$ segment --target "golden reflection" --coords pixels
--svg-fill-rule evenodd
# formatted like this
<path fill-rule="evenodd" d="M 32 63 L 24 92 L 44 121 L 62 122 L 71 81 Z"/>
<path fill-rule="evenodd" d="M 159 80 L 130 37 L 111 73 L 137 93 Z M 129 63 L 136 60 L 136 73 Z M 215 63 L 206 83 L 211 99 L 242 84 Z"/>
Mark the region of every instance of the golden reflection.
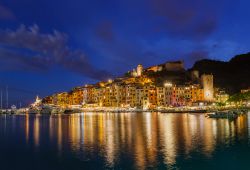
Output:
<path fill-rule="evenodd" d="M 54 130 L 54 124 L 53 120 L 54 120 L 51 115 L 49 118 L 49 134 L 51 142 L 52 140 L 53 139 L 55 135 Z"/>
<path fill-rule="evenodd" d="M 116 133 L 114 129 L 115 127 L 114 117 L 113 119 L 111 114 L 110 116 L 109 114 L 104 117 L 106 123 L 105 128 L 106 145 L 106 150 L 105 148 L 106 153 L 106 157 L 108 164 L 112 166 L 114 162 L 115 154 L 115 135 Z"/>
<path fill-rule="evenodd" d="M 212 119 L 207 119 L 206 121 L 206 118 L 202 116 L 200 116 L 200 120 L 202 123 L 201 129 L 202 131 L 203 136 L 204 136 L 202 141 L 203 145 L 204 154 L 209 157 L 211 156 L 213 151 L 214 151 L 215 144 L 215 140 L 214 140 L 216 136 L 216 132 L 215 134 L 214 129 L 216 128 L 212 127 L 217 125 L 212 123 L 214 122 L 212 121 L 216 121 Z"/>
<path fill-rule="evenodd" d="M 57 118 L 58 120 L 57 136 L 57 144 L 59 152 L 63 151 L 62 150 L 62 134 L 63 136 L 62 131 L 62 118 L 60 114 Z"/>
<path fill-rule="evenodd" d="M 28 113 L 25 117 L 25 132 L 26 142 L 30 141 L 29 140 L 29 116 Z"/>
<path fill-rule="evenodd" d="M 38 114 L 35 118 L 34 123 L 34 132 L 33 130 L 34 142 L 35 146 L 39 146 L 39 140 L 40 135 L 40 131 L 39 127 L 40 129 L 39 124 L 40 126 L 39 120 L 39 116 Z"/>
<path fill-rule="evenodd" d="M 206 118 L 204 114 L 174 114 L 152 113 L 82 113 L 84 114 L 64 115 L 51 116 L 48 120 L 49 132 L 49 136 L 50 140 L 56 138 L 56 144 L 60 152 L 67 144 L 75 154 L 84 160 L 84 153 L 89 158 L 98 156 L 103 158 L 107 166 L 113 167 L 119 156 L 124 156 L 133 159 L 134 167 L 140 169 L 144 169 L 149 165 L 153 165 L 157 163 L 159 155 L 163 156 L 164 162 L 167 166 L 175 165 L 179 155 L 189 159 L 191 154 L 198 151 L 202 153 L 204 156 L 209 157 L 213 154 L 217 144 L 231 142 L 235 136 L 249 135 L 250 122 L 247 116 L 241 116 L 233 122 L 225 119 L 218 119 L 220 120 Z M 40 128 L 44 126 L 40 126 L 40 115 L 31 120 L 28 114 L 25 119 L 25 133 L 26 141 L 30 140 L 29 137 L 30 130 L 29 128 L 31 121 L 34 121 L 33 135 L 35 146 L 39 146 L 39 142 Z"/>
<path fill-rule="evenodd" d="M 176 155 L 177 149 L 176 151 L 176 146 L 177 142 L 176 139 L 177 137 L 174 130 L 180 122 L 173 122 L 173 119 L 177 118 L 174 115 L 170 114 L 160 114 L 160 124 L 159 128 L 161 136 L 161 140 L 163 148 L 163 152 L 165 161 L 166 164 L 170 164 L 171 165 L 175 163 Z"/>
<path fill-rule="evenodd" d="M 81 124 L 80 120 L 80 116 L 78 115 L 71 115 L 69 118 L 69 139 L 71 143 L 72 150 L 74 150 L 75 151 L 80 149 L 81 145 L 80 139 L 81 135 L 80 122 Z"/>
<path fill-rule="evenodd" d="M 146 149 L 145 138 L 143 138 L 143 131 L 145 127 L 142 125 L 144 125 L 142 121 L 143 116 L 142 118 L 139 114 L 137 115 L 136 115 L 134 119 L 136 120 L 134 127 L 132 128 L 134 133 L 135 133 L 135 139 L 134 149 L 133 147 L 135 154 L 136 164 L 140 169 L 144 169 L 146 164 Z"/>
<path fill-rule="evenodd" d="M 84 133 L 84 144 L 92 144 L 94 141 L 94 134 L 93 119 L 94 115 L 84 114 L 84 124 L 83 128 L 84 130 L 83 135 Z"/>
<path fill-rule="evenodd" d="M 191 115 L 190 117 L 189 114 L 184 114 L 183 117 L 183 138 L 186 139 L 182 142 L 184 142 L 185 154 L 188 155 L 191 150 L 192 152 L 193 146 L 192 137 L 190 129 L 191 129 L 191 125 L 190 121 L 191 117 L 190 119 Z"/>

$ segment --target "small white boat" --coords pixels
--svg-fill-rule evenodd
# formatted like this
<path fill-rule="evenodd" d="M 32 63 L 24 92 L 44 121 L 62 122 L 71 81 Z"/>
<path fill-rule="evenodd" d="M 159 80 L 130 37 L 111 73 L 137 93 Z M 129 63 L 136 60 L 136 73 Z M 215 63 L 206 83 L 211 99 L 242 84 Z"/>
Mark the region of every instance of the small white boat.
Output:
<path fill-rule="evenodd" d="M 11 114 L 16 114 L 17 110 L 16 106 L 14 105 L 12 105 L 11 108 Z"/>

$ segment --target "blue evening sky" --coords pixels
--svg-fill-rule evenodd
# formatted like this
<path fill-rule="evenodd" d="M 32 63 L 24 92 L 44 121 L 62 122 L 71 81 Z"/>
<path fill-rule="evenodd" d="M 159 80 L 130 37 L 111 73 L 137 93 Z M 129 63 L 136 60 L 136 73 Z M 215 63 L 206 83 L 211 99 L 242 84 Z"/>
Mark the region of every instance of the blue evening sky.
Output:
<path fill-rule="evenodd" d="M 120 0 L 0 0 L 0 88 L 4 91 L 6 86 L 9 86 L 10 104 L 17 104 L 20 100 L 25 104 L 30 103 L 36 94 L 43 97 L 56 92 L 69 90 L 73 87 L 95 82 L 122 74 L 141 62 L 145 67 L 171 60 L 183 60 L 187 69 L 197 60 L 207 58 L 228 61 L 233 55 L 249 52 L 250 36 L 250 13 L 249 9 L 250 1 L 245 0 Z"/>

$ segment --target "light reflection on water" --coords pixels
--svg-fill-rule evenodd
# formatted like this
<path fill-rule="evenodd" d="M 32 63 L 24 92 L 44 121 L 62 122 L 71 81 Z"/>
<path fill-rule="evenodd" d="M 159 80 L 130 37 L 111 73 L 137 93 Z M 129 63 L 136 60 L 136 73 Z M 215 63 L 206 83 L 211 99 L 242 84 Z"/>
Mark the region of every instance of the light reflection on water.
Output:
<path fill-rule="evenodd" d="M 71 155 L 71 159 L 77 159 L 81 162 L 88 163 L 103 162 L 103 164 L 95 165 L 97 169 L 102 168 L 111 168 L 120 167 L 144 169 L 145 168 L 163 167 L 174 168 L 176 167 L 183 168 L 179 162 L 185 160 L 200 159 L 193 156 L 198 155 L 204 159 L 208 160 L 213 158 L 217 149 L 221 147 L 229 147 L 235 144 L 236 139 L 248 139 L 250 135 L 249 132 L 250 122 L 247 116 L 242 116 L 234 121 L 209 119 L 205 117 L 205 114 L 173 114 L 151 113 L 80 113 L 82 114 L 45 116 L 37 115 L 9 116 L 0 116 L 0 144 L 4 144 L 3 138 L 15 140 L 17 134 L 20 147 L 23 147 L 22 142 L 29 147 L 33 147 L 38 153 L 50 148 L 54 149 L 52 153 L 59 157 L 65 157 L 65 155 Z M 86 164 L 78 164 L 82 167 Z"/>

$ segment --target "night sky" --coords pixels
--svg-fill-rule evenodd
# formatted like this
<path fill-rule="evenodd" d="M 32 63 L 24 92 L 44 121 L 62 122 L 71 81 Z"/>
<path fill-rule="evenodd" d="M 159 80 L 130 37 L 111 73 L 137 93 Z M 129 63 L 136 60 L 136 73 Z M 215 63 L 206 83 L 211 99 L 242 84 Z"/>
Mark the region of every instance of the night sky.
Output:
<path fill-rule="evenodd" d="M 250 20 L 250 0 L 150 0 L 0 0 L 0 88 L 4 91 L 8 85 L 10 100 L 10 104 L 16 104 L 21 101 L 23 105 L 30 103 L 37 94 L 43 97 L 55 92 L 68 91 L 73 87 L 95 82 L 112 77 L 120 75 L 133 68 L 138 64 L 143 64 L 145 67 L 171 60 L 184 60 L 186 68 L 191 67 L 194 61 L 204 58 L 208 58 L 227 61 L 234 55 L 249 52 L 250 36 Z"/>

